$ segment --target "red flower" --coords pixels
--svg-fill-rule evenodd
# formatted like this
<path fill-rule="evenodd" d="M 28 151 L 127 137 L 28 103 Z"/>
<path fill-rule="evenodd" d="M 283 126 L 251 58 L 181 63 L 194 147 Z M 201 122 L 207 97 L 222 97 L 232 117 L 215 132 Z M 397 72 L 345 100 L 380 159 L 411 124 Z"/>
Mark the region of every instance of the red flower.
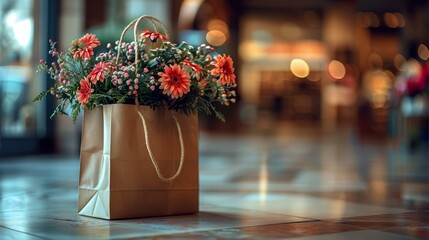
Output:
<path fill-rule="evenodd" d="M 101 63 L 97 63 L 94 68 L 91 72 L 87 77 L 94 85 L 95 83 L 96 85 L 97 81 L 104 82 L 105 76 L 110 70 L 111 64 L 109 63 L 99 62 Z"/>
<path fill-rule="evenodd" d="M 160 38 L 164 41 L 168 41 L 167 37 L 166 36 L 161 34 L 157 32 L 151 32 L 150 30 L 146 30 L 141 33 L 141 35 L 142 37 L 147 38 L 151 38 L 149 39 L 153 42 L 156 42 L 157 39 Z"/>
<path fill-rule="evenodd" d="M 99 40 L 98 40 L 94 34 L 86 34 L 80 39 L 87 47 L 88 48 L 92 48 L 92 49 L 100 45 L 101 44 Z"/>
<path fill-rule="evenodd" d="M 159 72 L 158 74 L 161 78 L 159 79 L 160 85 L 160 89 L 164 89 L 163 94 L 166 94 L 176 99 L 182 96 L 190 91 L 190 81 L 189 77 L 179 65 L 175 64 L 171 68 L 168 66 L 164 66 L 164 72 Z"/>
<path fill-rule="evenodd" d="M 101 44 L 99 40 L 97 39 L 95 35 L 91 34 L 87 34 L 78 40 L 73 42 L 71 48 L 73 52 L 73 57 L 75 58 L 79 58 L 83 60 L 91 58 L 94 54 L 93 49 Z"/>
<path fill-rule="evenodd" d="M 215 61 L 211 63 L 215 66 L 210 72 L 212 76 L 218 77 L 218 83 L 222 85 L 231 85 L 235 83 L 235 79 L 236 77 L 234 73 L 233 62 L 230 56 L 226 56 L 224 53 L 223 56 L 219 55 L 215 57 Z"/>
<path fill-rule="evenodd" d="M 201 65 L 194 63 L 188 60 L 190 59 L 186 58 L 183 62 L 184 64 L 190 66 L 193 71 L 198 81 L 200 78 L 200 71 L 201 73 L 203 69 Z"/>
<path fill-rule="evenodd" d="M 82 79 L 80 82 L 80 89 L 78 89 L 76 94 L 76 98 L 81 105 L 85 105 L 88 103 L 89 99 L 89 98 L 94 90 L 94 89 L 91 88 L 91 86 L 90 82 L 86 79 Z"/>

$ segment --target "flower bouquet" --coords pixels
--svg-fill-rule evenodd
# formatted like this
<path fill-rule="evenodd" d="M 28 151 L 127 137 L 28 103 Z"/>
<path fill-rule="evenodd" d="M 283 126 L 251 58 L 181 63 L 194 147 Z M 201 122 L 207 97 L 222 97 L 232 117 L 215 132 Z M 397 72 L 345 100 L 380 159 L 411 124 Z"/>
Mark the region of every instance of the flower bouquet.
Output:
<path fill-rule="evenodd" d="M 101 44 L 95 35 L 87 34 L 79 39 L 73 40 L 68 52 L 61 52 L 56 47 L 56 43 L 50 41 L 51 45 L 50 55 L 57 59 L 49 66 L 42 58 L 39 65 L 37 71 L 47 72 L 55 83 L 49 90 L 41 93 L 34 100 L 38 101 L 51 94 L 59 100 L 59 104 L 51 117 L 57 114 L 71 114 L 73 121 L 77 118 L 82 106 L 89 110 L 99 106 L 110 104 L 137 104 L 154 108 L 166 108 L 187 114 L 199 112 L 210 114 L 214 113 L 217 118 L 224 120 L 223 116 L 216 108 L 215 104 L 228 105 L 235 102 L 235 91 L 236 85 L 232 58 L 225 55 L 215 55 L 214 49 L 210 46 L 203 44 L 196 48 L 184 42 L 177 44 L 169 42 L 168 33 L 160 34 L 155 24 L 156 31 L 146 30 L 135 34 L 135 41 L 129 43 L 123 42 L 122 38 L 113 45 L 108 43 L 105 51 L 97 51 Z M 71 111 L 66 111 L 69 103 Z M 151 21 L 157 21 L 150 17 Z M 157 44 L 161 46 L 153 48 Z"/>
<path fill-rule="evenodd" d="M 215 55 L 212 47 L 203 44 L 196 48 L 186 43 L 174 44 L 168 41 L 169 37 L 164 25 L 156 18 L 149 16 L 142 16 L 128 25 L 115 45 L 107 44 L 106 51 L 96 52 L 101 44 L 95 35 L 87 34 L 73 42 L 68 52 L 58 51 L 53 42 L 49 54 L 58 59 L 49 66 L 42 60 L 37 70 L 48 72 L 55 83 L 50 89 L 37 96 L 35 100 L 39 100 L 50 94 L 54 95 L 60 102 L 52 116 L 70 112 L 74 122 L 83 106 L 84 112 L 82 131 L 78 208 L 78 214 L 107 219 L 113 219 L 181 214 L 198 212 L 199 201 L 198 182 L 198 123 L 197 112 L 212 114 L 223 120 L 223 116 L 216 108 L 216 104 L 226 105 L 235 102 L 235 91 L 236 85 L 232 58 L 225 55 Z M 153 24 L 154 31 L 148 30 L 138 32 L 138 25 L 141 20 L 146 20 Z M 124 34 L 134 25 L 134 42 L 123 42 Z M 160 25 L 164 29 L 162 33 L 157 30 Z"/>

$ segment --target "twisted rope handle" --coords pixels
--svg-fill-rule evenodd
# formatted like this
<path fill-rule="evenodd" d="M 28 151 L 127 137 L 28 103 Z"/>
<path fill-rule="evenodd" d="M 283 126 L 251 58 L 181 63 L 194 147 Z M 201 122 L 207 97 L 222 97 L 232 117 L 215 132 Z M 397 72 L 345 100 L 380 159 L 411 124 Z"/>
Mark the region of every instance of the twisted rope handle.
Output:
<path fill-rule="evenodd" d="M 181 151 L 180 162 L 179 166 L 176 172 L 173 176 L 167 178 L 162 174 L 157 162 L 153 155 L 153 154 L 150 148 L 149 137 L 146 122 L 142 113 L 138 110 L 137 110 L 141 120 L 144 128 L 146 147 L 153 165 L 155 169 L 157 174 L 161 181 L 166 182 L 171 181 L 177 178 L 180 174 L 183 166 L 184 160 L 185 149 L 184 146 L 182 134 L 180 125 L 177 119 L 174 115 L 172 117 L 175 121 L 179 137 Z"/>
<path fill-rule="evenodd" d="M 135 55 L 136 73 L 137 71 L 137 62 L 139 54 L 138 53 L 138 43 L 137 39 L 138 35 L 137 30 L 138 32 L 138 24 L 139 24 L 141 20 L 145 19 L 149 20 L 152 24 L 152 25 L 156 32 L 159 32 L 157 27 L 156 24 L 157 23 L 161 26 L 163 31 L 167 38 L 168 40 L 169 38 L 169 33 L 166 27 L 162 22 L 162 21 L 157 18 L 156 18 L 152 16 L 144 15 L 129 23 L 126 28 L 124 28 L 119 41 L 118 48 L 116 63 L 116 66 L 119 62 L 119 59 L 121 51 L 120 52 L 121 48 L 120 47 L 123 41 L 123 39 L 127 31 L 134 25 L 134 33 L 135 51 Z"/>
<path fill-rule="evenodd" d="M 136 94 L 136 108 L 139 116 L 142 122 L 144 129 L 145 138 L 146 146 L 148 152 L 152 163 L 155 169 L 157 174 L 161 181 L 166 182 L 171 181 L 177 178 L 180 174 L 183 166 L 185 150 L 183 140 L 181 129 L 180 125 L 175 115 L 171 116 L 175 121 L 178 132 L 180 144 L 181 151 L 180 162 L 178 169 L 174 175 L 170 177 L 166 177 L 162 174 L 160 169 L 158 163 L 154 157 L 152 151 L 150 147 L 149 139 L 149 135 L 147 127 L 146 122 L 143 115 L 139 110 L 139 104 L 138 99 Z M 145 15 L 136 19 L 131 22 L 127 26 L 123 31 L 120 38 L 118 46 L 118 50 L 117 54 L 116 65 L 120 62 L 119 61 L 123 39 L 127 31 L 134 25 L 134 31 L 135 53 L 135 58 L 136 74 L 138 71 L 137 67 L 138 65 L 138 40 L 137 42 L 138 34 L 138 25 L 142 19 L 146 19 L 150 21 L 152 25 L 156 32 L 159 32 L 156 23 L 158 23 L 161 27 L 168 40 L 169 36 L 168 31 L 164 24 L 158 19 L 151 16 Z"/>

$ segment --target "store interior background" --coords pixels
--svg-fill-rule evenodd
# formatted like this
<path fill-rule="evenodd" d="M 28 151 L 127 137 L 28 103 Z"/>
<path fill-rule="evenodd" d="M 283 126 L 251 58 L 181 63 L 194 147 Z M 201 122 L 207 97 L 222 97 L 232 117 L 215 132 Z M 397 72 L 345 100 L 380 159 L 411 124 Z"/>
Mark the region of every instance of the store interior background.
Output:
<path fill-rule="evenodd" d="M 182 239 L 259 239 L 304 237 L 310 239 L 429 239 L 429 0 L 69 0 L 0 0 L 0 238 L 13 239 L 121 239 L 147 237 Z M 87 33 L 95 33 L 103 45 L 117 41 L 126 24 L 142 15 L 154 15 L 166 24 L 173 42 L 185 41 L 196 46 L 203 43 L 213 46 L 217 52 L 230 54 L 234 60 L 238 86 L 238 102 L 224 109 L 226 123 L 201 115 L 199 119 L 199 214 L 190 215 L 108 221 L 77 215 L 80 140 L 82 115 L 75 124 L 66 116 L 49 119 L 56 106 L 53 96 L 36 103 L 31 102 L 38 93 L 54 84 L 46 75 L 34 73 L 40 59 L 52 60 L 48 53 L 50 39 L 57 42 L 60 49 L 66 52 L 71 41 Z M 142 24 L 141 31 L 150 26 Z"/>
<path fill-rule="evenodd" d="M 32 100 L 42 89 L 47 89 L 51 82 L 43 75 L 35 75 L 35 67 L 40 59 L 47 57 L 48 38 L 59 42 L 59 48 L 66 51 L 70 42 L 88 32 L 96 34 L 103 44 L 116 41 L 124 26 L 133 19 L 141 15 L 153 15 L 164 21 L 170 30 L 173 41 L 186 41 L 192 44 L 205 43 L 214 46 L 218 53 L 229 53 L 233 57 L 237 76 L 239 100 L 235 105 L 225 109 L 227 122 L 223 123 L 205 116 L 200 117 L 201 134 L 233 136 L 238 135 L 289 136 L 310 134 L 325 135 L 345 132 L 361 144 L 376 144 L 387 145 L 395 151 L 407 154 L 428 153 L 428 93 L 403 93 L 403 87 L 406 81 L 420 74 L 421 64 L 429 60 L 429 2 L 424 0 L 385 0 L 381 1 L 359 0 L 286 1 L 276 0 L 243 0 L 237 1 L 215 0 L 127 0 L 123 1 L 107 0 L 88 1 L 80 0 L 69 1 L 31 0 L 2 0 L 0 6 L 0 156 L 13 156 L 27 154 L 55 154 L 78 155 L 81 124 L 81 119 L 74 125 L 68 117 L 48 119 L 54 107 L 54 99 L 32 104 Z"/>

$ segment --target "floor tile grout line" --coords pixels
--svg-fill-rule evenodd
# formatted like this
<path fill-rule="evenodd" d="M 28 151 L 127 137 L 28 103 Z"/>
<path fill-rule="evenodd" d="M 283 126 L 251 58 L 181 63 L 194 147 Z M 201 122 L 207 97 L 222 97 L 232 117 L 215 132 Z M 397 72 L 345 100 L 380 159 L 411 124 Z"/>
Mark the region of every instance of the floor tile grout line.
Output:
<path fill-rule="evenodd" d="M 21 231 L 11 228 L 5 226 L 1 226 L 0 224 L 0 228 L 8 229 L 8 230 L 12 231 L 17 232 L 28 235 L 42 239 L 48 240 L 52 240 L 52 239 L 44 237 L 34 234 L 22 231 Z"/>
<path fill-rule="evenodd" d="M 403 212 L 397 213 L 389 213 L 383 214 L 369 215 L 357 216 L 341 218 L 336 218 L 320 219 L 324 221 L 335 222 L 336 220 L 340 221 L 339 220 L 353 219 L 357 218 L 374 217 L 381 216 L 392 215 L 396 215 L 407 214 L 418 213 L 422 211 L 418 211 L 405 209 L 403 210 L 408 210 Z"/>
<path fill-rule="evenodd" d="M 258 213 L 263 213 L 263 214 L 280 216 L 291 217 L 305 219 L 309 219 L 310 221 L 315 220 L 321 220 L 319 219 L 318 219 L 307 217 L 293 215 L 289 215 L 281 213 L 277 213 L 266 211 L 256 209 L 252 209 L 240 207 L 233 207 L 229 206 L 223 208 L 238 210 L 246 211 L 250 211 Z M 212 206 L 221 207 L 221 205 L 219 205 L 211 203 Z M 200 212 L 208 212 L 206 211 L 201 211 L 201 207 L 200 209 Z M 218 213 L 217 211 L 216 213 Z M 222 214 L 221 212 L 220 214 Z"/>
<path fill-rule="evenodd" d="M 328 221 L 333 222 L 336 220 L 338 220 L 350 218 L 369 217 L 384 215 L 387 215 L 385 214 L 370 215 L 356 216 L 344 218 L 329 218 L 325 219 L 319 218 L 321 219 L 301 216 L 292 215 L 288 215 L 280 213 L 275 213 L 267 211 L 257 210 L 253 209 L 241 208 L 236 208 L 234 209 L 249 210 L 256 212 L 257 212 L 274 215 L 281 216 L 293 217 L 305 219 L 320 221 Z M 404 212 L 396 213 L 392 213 L 395 214 L 401 214 L 408 213 L 419 212 L 417 211 L 406 209 L 404 209 Z"/>
<path fill-rule="evenodd" d="M 279 223 L 268 224 L 252 226 L 230 227 L 226 227 L 218 230 L 232 229 L 239 229 L 255 227 L 262 227 L 280 225 L 299 224 L 303 223 L 322 222 L 333 223 L 343 225 L 351 226 L 357 228 L 354 230 L 344 231 L 346 232 L 355 231 L 353 232 L 364 231 L 370 231 L 383 232 L 392 233 L 404 236 L 406 236 L 410 237 L 410 235 L 407 235 L 403 233 L 399 233 L 395 232 L 385 231 L 387 229 L 375 229 L 367 228 L 359 226 L 352 225 L 327 221 L 321 220 L 312 220 L 308 221 L 299 221 L 295 222 Z M 191 234 L 204 232 L 208 232 L 217 230 L 218 229 L 204 229 L 206 230 L 191 231 L 185 232 L 164 234 L 160 235 L 156 235 L 156 237 L 171 236 L 171 235 L 180 234 Z M 331 234 L 329 233 L 318 234 L 317 236 L 327 234 Z M 143 236 L 146 237 L 154 237 L 151 235 L 147 236 Z M 421 239 L 423 238 L 417 237 L 414 238 Z"/>
<path fill-rule="evenodd" d="M 390 231 L 388 230 L 393 230 L 396 228 L 394 227 L 388 227 L 390 228 L 375 229 L 371 229 L 371 230 L 383 232 L 396 234 L 404 236 L 412 237 L 424 240 L 425 239 L 427 240 L 427 238 L 422 238 L 418 236 L 408 235 L 407 234 L 407 233 L 402 232 Z M 416 227 L 428 227 L 426 226 L 413 226 Z"/>
<path fill-rule="evenodd" d="M 260 225 L 244 226 L 238 226 L 224 227 L 217 229 L 204 229 L 195 231 L 191 231 L 172 233 L 159 235 L 147 236 L 144 237 L 153 237 L 155 236 L 158 237 L 168 236 L 176 234 L 198 233 L 203 232 L 211 231 L 215 231 L 229 229 L 239 229 L 251 227 L 259 227 L 276 225 L 287 224 L 305 223 L 318 222 L 321 220 L 309 220 L 307 221 L 300 221 L 290 222 L 280 223 L 264 224 Z"/>
<path fill-rule="evenodd" d="M 368 230 L 375 231 L 393 233 L 387 230 L 397 227 L 409 227 L 407 226 L 391 226 L 379 228 L 373 228 L 364 226 L 356 225 L 352 223 L 346 221 L 342 222 L 341 220 L 345 220 L 349 219 L 365 217 L 374 217 L 388 215 L 397 215 L 411 213 L 419 213 L 419 211 L 408 211 L 410 212 L 406 212 L 394 214 L 386 214 L 374 215 L 370 215 L 354 217 L 342 218 L 338 218 L 322 220 L 322 221 L 332 223 L 339 224 L 347 226 L 351 226 L 355 227 L 360 228 L 363 230 Z M 399 234 L 405 236 L 410 236 L 403 233 L 398 233 L 394 232 L 395 234 Z M 422 226 L 418 226 L 416 227 L 420 227 Z"/>
<path fill-rule="evenodd" d="M 291 217 L 304 219 L 308 219 L 310 221 L 315 220 L 315 221 L 319 220 L 323 220 L 324 219 L 319 219 L 307 217 L 302 216 L 290 215 L 285 214 L 281 213 L 277 213 L 266 211 L 256 209 L 252 209 L 239 207 L 225 207 L 227 208 L 239 210 L 245 210 L 260 213 L 279 216 Z M 213 204 L 211 205 L 219 206 L 221 205 L 218 205 Z"/>

